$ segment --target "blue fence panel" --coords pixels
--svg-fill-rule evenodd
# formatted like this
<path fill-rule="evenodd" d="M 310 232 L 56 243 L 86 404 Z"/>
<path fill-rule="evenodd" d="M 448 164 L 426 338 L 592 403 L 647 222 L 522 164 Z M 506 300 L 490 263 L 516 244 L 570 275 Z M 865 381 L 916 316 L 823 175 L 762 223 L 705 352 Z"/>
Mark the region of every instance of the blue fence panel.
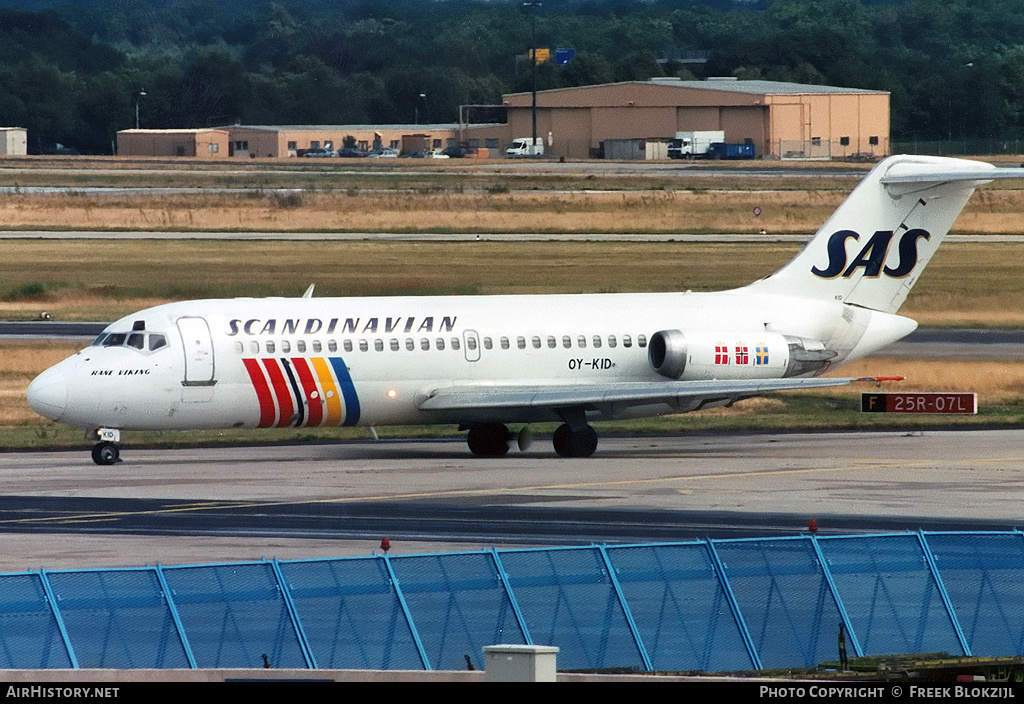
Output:
<path fill-rule="evenodd" d="M 47 573 L 79 666 L 87 668 L 188 668 L 189 664 L 180 635 L 169 609 L 154 569 L 78 571 Z"/>
<path fill-rule="evenodd" d="M 786 538 L 580 548 L 558 548 L 319 560 L 7 574 L 0 576 L 0 668 L 148 667 L 262 667 L 297 667 L 391 669 L 463 669 L 467 656 L 479 668 L 481 648 L 494 643 L 532 643 L 559 646 L 559 669 L 626 667 L 706 671 L 805 666 L 835 659 L 838 623 L 849 625 L 850 652 L 870 655 L 933 652 L 998 656 L 1024 654 L 1024 533 L 948 533 Z"/>
<path fill-rule="evenodd" d="M 842 616 L 810 538 L 795 539 L 712 541 L 719 558 L 763 668 L 798 666 L 811 667 L 824 661 L 836 658 L 838 626 Z"/>
<path fill-rule="evenodd" d="M 529 637 L 533 644 L 559 646 L 558 665 L 560 669 L 587 669 L 611 667 L 632 667 L 643 669 L 644 663 L 599 550 L 595 548 L 563 548 L 531 551 L 502 551 L 499 556 L 515 599 L 526 621 Z"/>
<path fill-rule="evenodd" d="M 690 670 L 713 671 L 746 670 L 754 666 L 714 568 L 705 543 L 611 547 L 607 551 L 615 569 L 617 578 L 654 670 L 671 671 Z"/>
<path fill-rule="evenodd" d="M 198 667 L 235 667 L 246 668 L 263 666 L 301 668 L 307 667 L 294 626 L 290 617 L 270 563 L 241 564 L 162 568 Z"/>
<path fill-rule="evenodd" d="M 47 597 L 39 574 L 11 574 L 0 577 L 0 666 L 13 669 L 56 668 L 70 668 L 73 663 L 62 636 L 60 627 Z"/>
<path fill-rule="evenodd" d="M 483 669 L 482 650 L 484 646 L 495 644 L 525 644 L 525 638 L 509 596 L 499 575 L 492 553 L 466 553 L 391 558 L 391 566 L 397 576 L 415 627 L 433 669 L 466 669 L 468 659 L 477 668 Z"/>
<path fill-rule="evenodd" d="M 939 586 L 932 572 L 916 535 L 899 535 L 820 538 L 818 542 L 824 555 L 855 634 L 865 655 L 902 654 L 929 652 L 945 652 L 958 655 L 964 654 L 951 614 L 946 609 Z"/>
<path fill-rule="evenodd" d="M 926 533 L 926 541 L 931 550 L 940 575 L 972 654 L 995 656 L 1024 654 L 1024 534 Z"/>
<path fill-rule="evenodd" d="M 424 665 L 414 641 L 414 637 L 389 576 L 383 558 L 348 558 L 334 560 L 283 562 L 279 564 L 297 611 L 299 622 L 312 651 L 316 666 L 320 668 L 386 669 L 423 669 Z"/>

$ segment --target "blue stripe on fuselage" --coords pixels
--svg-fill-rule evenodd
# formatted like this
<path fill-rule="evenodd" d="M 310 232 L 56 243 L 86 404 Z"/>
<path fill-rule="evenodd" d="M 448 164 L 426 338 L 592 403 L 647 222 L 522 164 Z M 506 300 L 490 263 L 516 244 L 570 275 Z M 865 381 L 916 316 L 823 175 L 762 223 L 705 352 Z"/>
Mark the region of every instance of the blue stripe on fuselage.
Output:
<path fill-rule="evenodd" d="M 360 406 L 353 382 L 346 366 L 342 358 L 333 357 L 329 359 L 338 380 L 345 407 L 344 414 L 343 426 L 354 426 L 358 423 L 360 415 Z"/>

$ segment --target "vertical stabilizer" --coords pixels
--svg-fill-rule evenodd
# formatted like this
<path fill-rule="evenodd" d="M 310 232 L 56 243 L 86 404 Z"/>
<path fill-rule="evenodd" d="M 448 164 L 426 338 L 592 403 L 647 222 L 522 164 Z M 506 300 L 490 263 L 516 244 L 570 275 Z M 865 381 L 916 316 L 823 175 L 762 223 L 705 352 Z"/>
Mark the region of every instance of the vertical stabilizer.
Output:
<path fill-rule="evenodd" d="M 928 156 L 893 156 L 879 163 L 854 190 L 797 256 L 778 272 L 751 285 L 747 290 L 843 302 L 888 313 L 897 311 L 977 186 L 998 178 L 1024 178 L 1024 169 L 999 169 L 981 162 Z"/>

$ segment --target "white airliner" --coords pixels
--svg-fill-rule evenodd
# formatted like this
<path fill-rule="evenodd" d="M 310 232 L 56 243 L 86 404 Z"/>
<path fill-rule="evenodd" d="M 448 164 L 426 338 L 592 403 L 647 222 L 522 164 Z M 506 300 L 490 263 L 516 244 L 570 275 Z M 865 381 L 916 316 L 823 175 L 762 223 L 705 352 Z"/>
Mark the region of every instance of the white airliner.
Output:
<path fill-rule="evenodd" d="M 42 416 L 87 430 L 97 464 L 118 462 L 121 430 L 457 424 L 468 431 L 468 448 L 477 455 L 503 456 L 514 437 L 507 425 L 524 425 L 518 434 L 520 448 L 529 443 L 527 424 L 560 420 L 552 442 L 561 456 L 589 457 L 598 446 L 591 420 L 630 418 L 689 412 L 779 390 L 844 385 L 855 378 L 818 378 L 826 370 L 872 353 L 914 331 L 916 322 L 895 314 L 976 187 L 997 178 L 1024 178 L 1024 169 L 1001 169 L 979 162 L 935 157 L 893 156 L 877 164 L 797 257 L 776 273 L 743 288 L 717 293 L 653 293 L 576 295 L 312 298 L 312 286 L 302 298 L 207 300 L 172 303 L 134 313 L 108 326 L 91 346 L 40 374 L 27 389 L 28 402 Z"/>

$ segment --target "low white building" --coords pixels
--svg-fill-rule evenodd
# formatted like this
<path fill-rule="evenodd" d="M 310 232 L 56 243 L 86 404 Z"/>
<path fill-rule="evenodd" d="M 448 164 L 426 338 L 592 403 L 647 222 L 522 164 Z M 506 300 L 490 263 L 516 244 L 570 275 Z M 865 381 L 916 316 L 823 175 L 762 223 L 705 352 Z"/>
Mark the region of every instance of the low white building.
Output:
<path fill-rule="evenodd" d="M 13 127 L 1 127 L 0 132 L 0 155 L 27 155 L 27 132 L 25 128 Z"/>

